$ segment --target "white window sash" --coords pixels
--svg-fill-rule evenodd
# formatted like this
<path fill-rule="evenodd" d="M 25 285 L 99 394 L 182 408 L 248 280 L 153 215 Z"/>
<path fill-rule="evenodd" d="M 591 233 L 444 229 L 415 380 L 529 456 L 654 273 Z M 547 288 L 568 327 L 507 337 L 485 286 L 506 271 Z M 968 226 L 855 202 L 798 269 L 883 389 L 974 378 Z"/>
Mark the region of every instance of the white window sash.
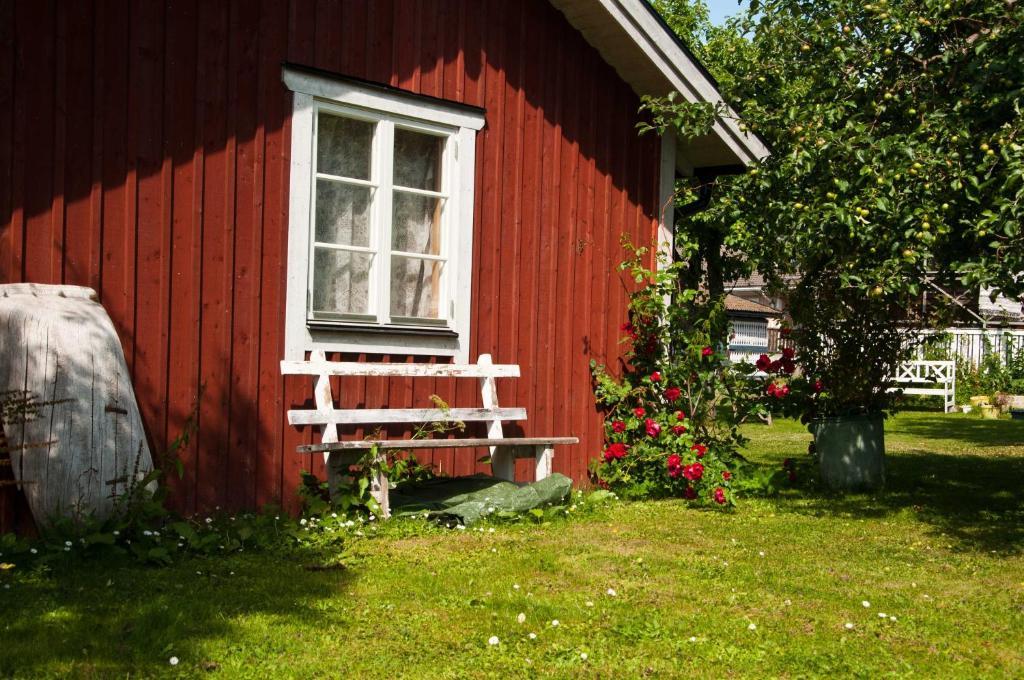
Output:
<path fill-rule="evenodd" d="M 450 356 L 468 362 L 475 164 L 475 134 L 483 125 L 483 115 L 463 107 L 448 108 L 439 103 L 372 88 L 362 90 L 356 85 L 285 68 L 283 80 L 294 92 L 289 213 L 288 266 L 285 342 L 286 359 L 300 359 L 310 350 Z M 314 248 L 325 248 L 372 255 L 367 314 L 312 314 Z M 316 172 L 316 120 L 321 110 L 331 114 L 353 117 L 376 123 L 369 180 L 342 177 Z M 315 195 L 317 179 L 371 188 L 369 247 L 315 242 Z M 391 269 L 393 256 L 414 258 L 428 263 L 441 262 L 438 320 L 391 316 Z M 443 136 L 441 191 L 393 186 L 394 127 Z M 391 251 L 394 192 L 440 199 L 441 241 L 439 255 Z"/>

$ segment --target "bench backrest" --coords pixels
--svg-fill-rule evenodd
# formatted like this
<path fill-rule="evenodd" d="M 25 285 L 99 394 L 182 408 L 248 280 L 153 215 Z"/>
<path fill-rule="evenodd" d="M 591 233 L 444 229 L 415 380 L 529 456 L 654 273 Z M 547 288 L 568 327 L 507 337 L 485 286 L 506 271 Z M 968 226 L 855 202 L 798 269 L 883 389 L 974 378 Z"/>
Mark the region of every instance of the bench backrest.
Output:
<path fill-rule="evenodd" d="M 328 361 L 323 350 L 311 352 L 310 361 L 281 361 L 282 375 L 306 375 L 315 377 L 314 395 L 315 409 L 297 409 L 286 412 L 290 425 L 324 425 L 322 443 L 338 442 L 337 425 L 369 425 L 399 423 L 418 423 L 468 421 L 488 423 L 488 438 L 499 438 L 503 436 L 501 421 L 524 420 L 528 417 L 524 408 L 500 408 L 498 403 L 495 379 L 520 377 L 519 366 L 494 364 L 489 354 L 480 355 L 477 363 L 468 365 L 391 363 L 341 362 Z M 479 379 L 483 408 L 335 409 L 330 380 L 332 376 L 417 377 L 474 378 Z"/>

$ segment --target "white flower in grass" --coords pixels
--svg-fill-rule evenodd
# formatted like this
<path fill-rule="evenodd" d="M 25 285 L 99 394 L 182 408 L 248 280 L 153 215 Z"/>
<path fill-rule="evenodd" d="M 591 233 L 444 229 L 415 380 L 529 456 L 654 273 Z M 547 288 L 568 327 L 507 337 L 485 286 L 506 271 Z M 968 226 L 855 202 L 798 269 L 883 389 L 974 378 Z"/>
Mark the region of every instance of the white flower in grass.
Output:
<path fill-rule="evenodd" d="M 869 601 L 865 600 L 861 603 L 864 608 L 869 608 L 871 605 Z"/>
<path fill-rule="evenodd" d="M 169 664 L 172 666 L 177 666 L 179 663 L 179 658 L 175 656 L 171 656 L 169 660 Z"/>
<path fill-rule="evenodd" d="M 551 621 L 551 626 L 554 627 L 558 627 L 560 624 L 559 620 L 556 619 Z"/>
<path fill-rule="evenodd" d="M 696 643 L 697 641 L 697 640 L 696 636 L 691 636 L 688 640 L 692 643 Z"/>
<path fill-rule="evenodd" d="M 752 623 L 751 622 L 748 626 L 748 630 L 752 631 L 756 631 L 757 627 L 756 624 Z"/>
<path fill-rule="evenodd" d="M 589 600 L 585 602 L 585 606 L 588 607 L 592 607 L 594 606 L 594 602 Z"/>
<path fill-rule="evenodd" d="M 580 655 L 580 657 L 582 661 L 586 661 L 588 658 L 588 654 L 584 652 L 583 651 Z"/>
<path fill-rule="evenodd" d="M 886 614 L 883 612 L 879 612 L 878 615 L 879 618 L 887 618 L 887 614 Z"/>
<path fill-rule="evenodd" d="M 120 534 L 121 533 L 117 530 L 115 530 L 112 532 L 114 536 L 119 536 Z"/>
<path fill-rule="evenodd" d="M 844 624 L 844 627 L 848 630 L 853 630 L 855 626 L 854 627 L 854 623 L 848 622 Z"/>
<path fill-rule="evenodd" d="M 464 531 L 466 529 L 465 525 L 459 524 L 454 527 L 457 528 L 455 529 Z"/>
<path fill-rule="evenodd" d="M 65 541 L 65 545 L 66 547 L 70 547 L 74 544 L 70 541 Z"/>
<path fill-rule="evenodd" d="M 764 556 L 765 558 L 765 552 L 763 551 L 759 551 L 759 556 L 763 558 Z"/>
<path fill-rule="evenodd" d="M 307 519 L 304 518 L 299 521 L 300 525 L 305 526 L 307 523 Z"/>
<path fill-rule="evenodd" d="M 493 646 L 494 645 L 498 645 L 500 641 L 498 637 L 496 636 L 491 636 L 488 640 L 488 644 Z"/>
<path fill-rule="evenodd" d="M 205 520 L 206 523 L 209 524 L 213 522 L 212 518 L 208 517 Z"/>
<path fill-rule="evenodd" d="M 31 548 L 30 551 L 31 554 L 37 554 L 38 552 L 36 548 Z"/>
<path fill-rule="evenodd" d="M 519 624 L 521 624 L 525 623 L 526 619 L 526 614 L 522 612 L 518 614 L 517 619 L 516 619 Z"/>
<path fill-rule="evenodd" d="M 614 597 L 617 595 L 616 590 L 612 588 L 608 588 L 606 592 L 608 596 Z"/>
<path fill-rule="evenodd" d="M 491 548 L 491 552 L 493 553 L 497 553 L 497 549 L 495 548 Z"/>
<path fill-rule="evenodd" d="M 535 640 L 537 637 L 538 636 L 534 633 L 532 632 L 528 634 L 528 638 L 531 640 Z"/>
<path fill-rule="evenodd" d="M 520 589 L 520 585 L 518 584 L 513 584 L 513 586 L 512 586 L 514 590 L 518 590 Z"/>
<path fill-rule="evenodd" d="M 495 528 L 491 527 L 489 528 L 488 529 L 488 533 L 495 533 Z"/>

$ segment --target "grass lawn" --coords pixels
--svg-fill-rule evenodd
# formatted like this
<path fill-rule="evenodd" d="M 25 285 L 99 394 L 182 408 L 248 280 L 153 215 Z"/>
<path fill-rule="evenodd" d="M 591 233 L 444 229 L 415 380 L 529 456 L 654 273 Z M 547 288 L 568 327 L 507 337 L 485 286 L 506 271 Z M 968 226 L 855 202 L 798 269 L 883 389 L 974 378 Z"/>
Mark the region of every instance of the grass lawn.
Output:
<path fill-rule="evenodd" d="M 1024 423 L 906 412 L 887 423 L 890 488 L 878 496 L 831 497 L 812 488 L 746 502 L 733 513 L 689 509 L 681 502 L 618 503 L 575 521 L 539 526 L 499 526 L 492 532 L 434 530 L 399 522 L 382 537 L 356 539 L 345 571 L 309 571 L 300 560 L 258 555 L 192 560 L 164 569 L 92 563 L 52 576 L 4 575 L 0 592 L 0 676 L 421 677 L 502 677 L 845 676 L 1024 677 Z M 799 425 L 749 426 L 751 459 L 775 467 L 787 456 L 803 460 L 809 435 Z"/>

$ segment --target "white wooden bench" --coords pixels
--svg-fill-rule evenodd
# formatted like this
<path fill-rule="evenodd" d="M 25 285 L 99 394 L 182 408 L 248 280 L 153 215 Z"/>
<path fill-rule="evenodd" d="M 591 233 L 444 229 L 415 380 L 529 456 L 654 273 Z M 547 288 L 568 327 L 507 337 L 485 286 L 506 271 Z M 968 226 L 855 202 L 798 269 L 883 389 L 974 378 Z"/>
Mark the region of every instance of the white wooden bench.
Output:
<path fill-rule="evenodd" d="M 939 361 L 917 360 L 903 363 L 898 366 L 896 373 L 890 380 L 898 385 L 887 391 L 900 391 L 904 394 L 939 396 L 943 397 L 945 412 L 953 412 L 956 407 L 955 389 L 956 377 L 956 366 L 954 361 Z M 940 387 L 924 387 L 920 385 L 940 385 Z"/>
<path fill-rule="evenodd" d="M 539 480 L 551 475 L 554 446 L 579 443 L 577 437 L 548 437 L 508 438 L 503 436 L 502 421 L 527 420 L 526 409 L 518 407 L 499 407 L 497 397 L 496 378 L 519 378 L 519 366 L 494 364 L 489 354 L 482 354 L 475 365 L 338 362 L 327 361 L 324 351 L 313 351 L 308 361 L 281 361 L 282 375 L 307 375 L 315 378 L 314 393 L 315 409 L 288 410 L 288 423 L 295 426 L 322 426 L 321 443 L 296 447 L 298 453 L 323 453 L 328 470 L 330 489 L 334 489 L 338 477 L 344 474 L 343 469 L 365 455 L 359 452 L 376 447 L 381 458 L 386 450 L 467 448 L 486 447 L 490 450 L 492 473 L 496 477 L 513 482 L 515 459 L 527 457 L 535 460 L 535 478 Z M 481 389 L 482 408 L 336 409 L 330 381 L 331 376 L 346 376 L 418 378 L 478 378 Z M 483 422 L 487 424 L 487 438 L 423 439 L 375 439 L 339 441 L 338 426 L 435 423 L 433 422 Z M 388 481 L 382 473 L 371 478 L 371 493 L 380 505 L 384 517 L 390 516 Z"/>

